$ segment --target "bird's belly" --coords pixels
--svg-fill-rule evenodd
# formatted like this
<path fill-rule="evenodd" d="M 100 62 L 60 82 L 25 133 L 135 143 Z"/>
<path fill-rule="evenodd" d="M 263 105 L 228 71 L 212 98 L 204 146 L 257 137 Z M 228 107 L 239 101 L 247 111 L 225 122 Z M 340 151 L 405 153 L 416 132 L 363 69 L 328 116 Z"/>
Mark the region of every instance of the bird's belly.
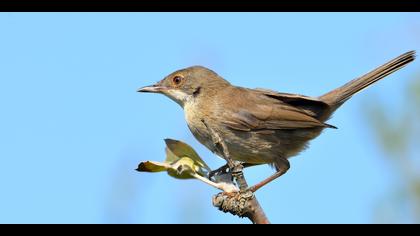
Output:
<path fill-rule="evenodd" d="M 277 143 L 268 140 L 264 140 L 260 138 L 252 132 L 235 132 L 228 130 L 226 130 L 223 136 L 228 149 L 232 159 L 243 162 L 248 163 L 260 164 L 269 163 L 273 163 L 275 158 L 279 156 L 275 149 L 278 145 Z"/>
<path fill-rule="evenodd" d="M 247 163 L 260 164 L 272 163 L 279 158 L 288 158 L 296 155 L 300 152 L 305 149 L 308 141 L 313 138 L 308 138 L 304 135 L 302 139 L 296 138 L 301 134 L 303 130 L 299 131 L 298 135 L 289 131 L 274 131 L 270 134 L 263 134 L 256 132 L 233 131 L 225 128 L 216 130 L 222 140 L 226 145 L 231 158 L 235 160 Z M 198 141 L 219 156 L 223 158 L 224 156 L 222 150 L 216 149 L 212 138 L 206 126 L 199 120 L 200 123 L 196 122 L 192 123 L 188 123 L 188 127 Z"/>
<path fill-rule="evenodd" d="M 270 159 L 266 152 L 262 152 L 263 147 L 256 147 L 252 140 L 241 140 L 234 138 L 230 135 L 225 135 L 224 131 L 218 131 L 218 134 L 222 140 L 226 145 L 231 158 L 238 161 L 249 163 L 270 163 L 273 161 L 267 161 Z M 220 157 L 224 158 L 223 150 L 221 150 L 219 145 L 217 148 L 207 128 L 195 125 L 191 125 L 187 125 L 194 136 L 198 141 Z M 264 149 L 269 149 L 271 145 L 267 145 Z"/>
<path fill-rule="evenodd" d="M 221 150 L 215 148 L 214 142 L 209 130 L 203 122 L 203 120 L 212 125 L 212 129 L 216 132 L 227 146 L 230 156 L 234 160 L 249 163 L 259 164 L 272 163 L 279 158 L 287 158 L 296 155 L 306 147 L 308 141 L 319 135 L 322 129 L 307 129 L 285 130 L 246 131 L 232 130 L 214 120 L 209 120 L 209 117 L 201 113 L 189 106 L 184 107 L 186 121 L 191 132 L 199 142 L 221 157 L 224 156 Z"/>
<path fill-rule="evenodd" d="M 309 141 L 319 135 L 322 129 L 297 129 L 295 130 L 276 130 L 254 131 L 245 132 L 241 131 L 225 130 L 223 137 L 227 145 L 232 158 L 232 159 L 248 163 L 262 164 L 265 163 L 273 163 L 279 158 L 289 158 L 298 154 L 307 147 Z"/>
<path fill-rule="evenodd" d="M 224 128 L 219 130 L 216 126 L 215 131 L 226 145 L 231 158 L 238 161 L 249 163 L 261 164 L 268 163 L 273 163 L 275 158 L 279 156 L 275 149 L 276 144 L 260 140 L 249 133 L 244 137 L 235 135 L 233 132 Z M 188 122 L 188 126 L 193 135 L 198 141 L 220 157 L 224 158 L 224 152 L 218 148 L 215 148 L 214 142 L 207 127 L 202 123 L 200 118 L 200 123 L 197 121 Z"/>

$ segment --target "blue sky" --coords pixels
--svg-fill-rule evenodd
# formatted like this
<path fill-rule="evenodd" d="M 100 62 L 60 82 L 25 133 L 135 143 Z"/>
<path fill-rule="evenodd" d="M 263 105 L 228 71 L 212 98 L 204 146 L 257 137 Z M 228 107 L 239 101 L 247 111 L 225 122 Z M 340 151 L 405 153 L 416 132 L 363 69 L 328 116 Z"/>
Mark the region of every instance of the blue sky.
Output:
<path fill-rule="evenodd" d="M 334 88 L 407 51 L 420 49 L 419 27 L 420 17 L 418 13 L 0 13 L 0 105 L 2 112 L 0 118 L 0 223 L 240 223 L 249 221 L 216 211 L 211 204 L 211 196 L 218 191 L 197 181 L 172 179 L 164 173 L 154 174 L 140 173 L 133 171 L 141 160 L 164 160 L 164 138 L 179 139 L 191 144 L 213 169 L 225 163 L 195 141 L 186 126 L 181 107 L 162 95 L 135 93 L 139 87 L 153 83 L 175 70 L 193 65 L 202 65 L 213 69 L 233 84 L 248 87 L 263 87 L 275 90 L 317 96 Z M 291 169 L 285 176 L 257 192 L 257 196 L 271 221 L 277 223 L 371 223 L 376 202 L 389 190 L 390 182 L 396 181 L 375 141 L 360 107 L 370 97 L 376 96 L 395 109 L 407 83 L 419 66 L 416 62 L 354 97 L 338 111 L 330 122 L 340 129 L 326 131 L 311 143 L 311 148 L 291 160 Z M 252 184 L 273 173 L 268 166 L 249 168 L 245 174 Z"/>

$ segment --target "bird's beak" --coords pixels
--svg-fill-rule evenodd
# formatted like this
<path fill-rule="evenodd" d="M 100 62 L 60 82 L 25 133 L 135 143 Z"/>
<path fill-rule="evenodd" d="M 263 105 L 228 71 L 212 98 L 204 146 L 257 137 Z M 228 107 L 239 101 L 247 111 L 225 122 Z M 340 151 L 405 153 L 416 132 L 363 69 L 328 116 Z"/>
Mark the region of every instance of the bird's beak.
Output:
<path fill-rule="evenodd" d="M 139 92 L 146 92 L 157 93 L 161 93 L 166 90 L 166 87 L 157 85 L 152 85 L 150 86 L 146 86 L 141 88 L 136 91 Z"/>

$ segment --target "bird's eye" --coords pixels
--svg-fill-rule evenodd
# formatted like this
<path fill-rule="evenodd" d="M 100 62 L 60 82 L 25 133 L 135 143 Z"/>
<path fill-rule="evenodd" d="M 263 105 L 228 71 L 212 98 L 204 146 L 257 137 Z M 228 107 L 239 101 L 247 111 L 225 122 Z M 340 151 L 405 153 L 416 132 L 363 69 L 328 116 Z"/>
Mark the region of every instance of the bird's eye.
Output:
<path fill-rule="evenodd" d="M 180 76 L 174 76 L 172 80 L 175 85 L 179 85 L 182 81 L 183 78 Z"/>

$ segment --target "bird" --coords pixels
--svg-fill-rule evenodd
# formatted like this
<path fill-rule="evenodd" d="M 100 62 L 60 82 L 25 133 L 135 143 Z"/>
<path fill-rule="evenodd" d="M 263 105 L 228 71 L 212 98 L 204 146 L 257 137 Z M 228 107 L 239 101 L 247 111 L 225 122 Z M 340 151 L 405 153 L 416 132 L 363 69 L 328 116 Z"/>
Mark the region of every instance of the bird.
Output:
<path fill-rule="evenodd" d="M 156 84 L 140 88 L 137 92 L 161 93 L 177 103 L 183 108 L 187 125 L 195 138 L 202 144 L 217 155 L 225 159 L 229 163 L 233 162 L 251 166 L 253 165 L 268 164 L 275 168 L 275 173 L 257 184 L 250 188 L 255 191 L 287 172 L 290 167 L 289 158 L 295 156 L 308 147 L 309 142 L 319 136 L 324 129 L 336 129 L 333 125 L 326 123 L 331 117 L 333 113 L 355 94 L 403 67 L 415 59 L 415 51 L 409 51 L 382 65 L 364 75 L 318 97 L 314 97 L 296 94 L 278 92 L 270 89 L 252 89 L 233 85 L 215 72 L 203 66 L 193 66 L 178 70 L 166 76 Z"/>

